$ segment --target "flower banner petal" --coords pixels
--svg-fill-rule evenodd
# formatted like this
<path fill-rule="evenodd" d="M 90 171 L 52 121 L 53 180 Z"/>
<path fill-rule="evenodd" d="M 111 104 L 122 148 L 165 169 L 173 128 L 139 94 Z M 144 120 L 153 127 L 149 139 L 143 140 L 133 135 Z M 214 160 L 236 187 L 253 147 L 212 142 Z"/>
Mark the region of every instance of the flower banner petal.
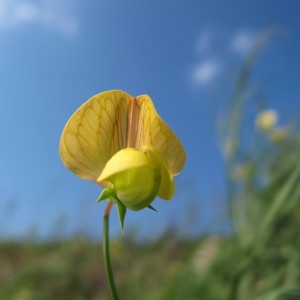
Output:
<path fill-rule="evenodd" d="M 107 161 L 112 157 L 114 153 L 127 146 L 127 129 L 128 109 L 132 96 L 122 91 L 115 90 L 101 93 L 91 98 L 78 109 L 72 116 L 67 123 L 63 131 L 60 142 L 60 155 L 64 164 L 68 168 L 81 178 L 96 181 L 103 169 Z"/>
<path fill-rule="evenodd" d="M 136 143 L 136 148 L 139 149 L 146 146 L 150 146 L 154 149 L 164 158 L 168 165 L 171 171 L 172 175 L 177 175 L 182 169 L 185 163 L 186 158 L 186 154 L 184 149 L 180 141 L 175 134 L 171 128 L 163 121 L 156 111 L 151 99 L 148 95 L 142 95 L 137 97 L 136 97 L 139 108 L 139 122 L 140 127 L 138 129 Z"/>

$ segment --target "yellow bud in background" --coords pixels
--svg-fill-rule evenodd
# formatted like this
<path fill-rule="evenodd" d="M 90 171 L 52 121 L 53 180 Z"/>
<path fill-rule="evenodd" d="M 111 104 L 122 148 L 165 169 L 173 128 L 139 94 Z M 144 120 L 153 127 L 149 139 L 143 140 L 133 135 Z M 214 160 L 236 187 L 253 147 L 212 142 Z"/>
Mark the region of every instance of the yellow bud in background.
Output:
<path fill-rule="evenodd" d="M 272 129 L 276 124 L 278 120 L 277 112 L 275 110 L 269 109 L 267 110 L 265 110 L 259 113 L 256 119 L 256 127 L 261 130 L 264 131 L 268 131 Z"/>

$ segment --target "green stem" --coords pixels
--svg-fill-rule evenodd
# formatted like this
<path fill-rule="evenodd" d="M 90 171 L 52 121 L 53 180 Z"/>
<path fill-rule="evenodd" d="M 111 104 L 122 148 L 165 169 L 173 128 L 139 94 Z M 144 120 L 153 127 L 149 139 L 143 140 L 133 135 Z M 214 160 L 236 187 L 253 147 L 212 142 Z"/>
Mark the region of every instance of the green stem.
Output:
<path fill-rule="evenodd" d="M 109 214 L 113 204 L 113 201 L 109 201 L 104 213 L 103 226 L 103 252 L 106 271 L 107 278 L 109 283 L 110 289 L 114 300 L 119 300 L 119 298 L 116 287 L 114 281 L 113 274 L 111 266 L 109 248 Z"/>

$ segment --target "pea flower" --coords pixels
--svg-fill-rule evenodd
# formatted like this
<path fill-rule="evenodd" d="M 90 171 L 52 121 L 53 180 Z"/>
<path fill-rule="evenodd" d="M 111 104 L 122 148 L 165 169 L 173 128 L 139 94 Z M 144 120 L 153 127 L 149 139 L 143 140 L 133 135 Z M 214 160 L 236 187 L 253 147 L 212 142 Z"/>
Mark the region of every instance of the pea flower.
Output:
<path fill-rule="evenodd" d="M 180 172 L 184 166 L 186 157 L 185 151 L 181 143 L 172 130 L 160 117 L 157 113 L 150 97 L 146 95 L 134 97 L 125 92 L 118 90 L 112 90 L 95 95 L 80 107 L 71 117 L 65 126 L 60 141 L 60 155 L 64 165 L 82 179 L 94 181 L 104 189 L 98 200 L 111 199 L 116 203 L 120 214 L 124 216 L 127 208 L 135 211 L 148 207 L 152 208 L 151 204 L 156 196 L 166 200 L 171 199 L 174 193 L 174 176 Z"/>

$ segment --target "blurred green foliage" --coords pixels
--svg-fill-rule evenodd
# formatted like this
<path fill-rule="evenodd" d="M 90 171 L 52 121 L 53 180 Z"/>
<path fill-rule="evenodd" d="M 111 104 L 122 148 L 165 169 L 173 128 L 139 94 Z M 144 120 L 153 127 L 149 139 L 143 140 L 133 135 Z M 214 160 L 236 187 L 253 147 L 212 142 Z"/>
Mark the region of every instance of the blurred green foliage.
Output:
<path fill-rule="evenodd" d="M 253 121 L 253 139 L 245 141 L 244 132 L 247 101 L 252 98 L 262 87 L 262 83 L 253 88 L 248 84 L 251 68 L 261 47 L 269 37 L 268 31 L 261 38 L 240 69 L 232 95 L 221 121 L 220 131 L 226 168 L 228 219 L 232 227 L 231 235 L 185 239 L 169 232 L 155 241 L 139 242 L 126 233 L 126 238 L 114 239 L 111 243 L 111 254 L 116 283 L 121 299 L 165 300 L 300 300 L 300 138 L 297 128 L 293 123 L 279 127 L 276 121 L 276 112 L 268 111 L 269 120 Z M 3 241 L 0 245 L 0 300 L 100 299 L 110 299 L 104 268 L 101 245 L 82 239 L 68 241 L 37 243 L 22 243 Z M 260 106 L 257 114 L 266 109 Z"/>
<path fill-rule="evenodd" d="M 101 245 L 82 239 L 66 241 L 41 243 L 28 243 L 2 242 L 0 249 L 0 300 L 49 300 L 57 299 L 61 300 L 68 299 L 76 300 L 91 299 L 111 299 L 104 268 Z M 110 244 L 116 283 L 122 299 L 161 299 L 162 293 L 173 281 L 185 267 L 185 261 L 188 261 L 197 245 L 196 241 L 180 241 L 168 234 L 158 240 L 144 244 L 137 242 L 131 238 L 112 240 Z"/>

